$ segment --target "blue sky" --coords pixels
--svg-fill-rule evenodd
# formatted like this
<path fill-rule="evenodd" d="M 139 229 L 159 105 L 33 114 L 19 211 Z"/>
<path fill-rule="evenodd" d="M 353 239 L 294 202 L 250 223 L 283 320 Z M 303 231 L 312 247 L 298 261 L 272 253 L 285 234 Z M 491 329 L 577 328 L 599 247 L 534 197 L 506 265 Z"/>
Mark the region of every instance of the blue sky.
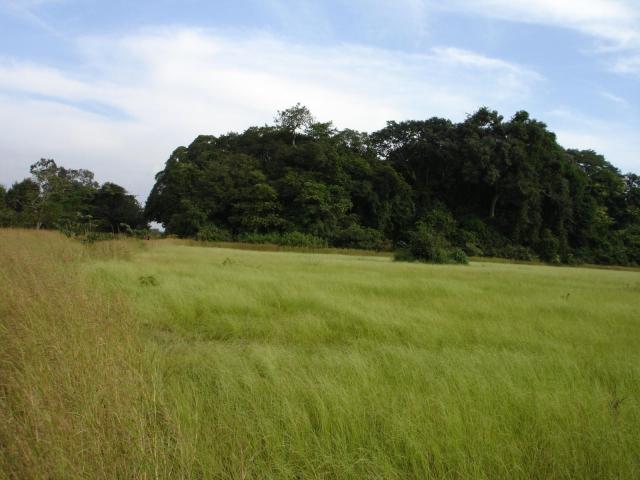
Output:
<path fill-rule="evenodd" d="M 386 120 L 421 119 L 439 115 L 458 121 L 484 104 L 508 117 L 521 108 L 548 124 L 565 147 L 596 149 L 622 170 L 640 171 L 640 0 L 331 0 L 322 2 L 274 0 L 171 1 L 25 0 L 0 0 L 0 183 L 7 185 L 27 175 L 29 165 L 42 157 L 52 157 L 66 167 L 93 169 L 100 181 L 117 181 L 144 200 L 153 182 L 153 177 L 176 146 L 189 143 L 198 133 L 217 134 L 271 122 L 274 112 L 298 102 L 308 105 L 320 121 L 332 120 L 339 126 L 370 131 L 382 127 Z"/>

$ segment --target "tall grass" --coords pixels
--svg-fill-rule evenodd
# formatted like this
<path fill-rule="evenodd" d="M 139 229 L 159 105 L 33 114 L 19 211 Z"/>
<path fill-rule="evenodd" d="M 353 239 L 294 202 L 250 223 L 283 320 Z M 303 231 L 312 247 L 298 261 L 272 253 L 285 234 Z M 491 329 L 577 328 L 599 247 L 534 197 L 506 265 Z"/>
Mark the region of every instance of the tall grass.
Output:
<path fill-rule="evenodd" d="M 127 262 L 96 262 L 86 266 L 103 287 L 127 294 L 144 324 L 148 345 L 162 372 L 164 389 L 181 432 L 180 447 L 195 478 L 524 478 L 640 478 L 640 348 L 640 277 L 638 273 L 483 263 L 459 267 L 393 263 L 389 258 L 244 251 L 190 247 L 160 243 Z"/>
<path fill-rule="evenodd" d="M 640 348 L 640 274 L 632 272 L 472 262 L 463 267 L 395 263 L 388 257 L 248 251 L 187 246 L 176 241 L 138 242 L 117 241 L 86 246 L 47 232 L 0 231 L 0 478 L 312 478 L 469 479 L 640 478 Z"/>
<path fill-rule="evenodd" d="M 136 247 L 134 243 L 121 241 L 84 246 L 57 233 L 10 230 L 0 230 L 0 478 L 20 479 L 154 478 L 176 472 L 173 450 L 173 434 L 156 391 L 153 370 L 146 361 L 137 335 L 138 325 L 128 306 L 116 296 L 108 296 L 88 283 L 81 273 L 81 265 L 92 260 L 130 257 Z"/>

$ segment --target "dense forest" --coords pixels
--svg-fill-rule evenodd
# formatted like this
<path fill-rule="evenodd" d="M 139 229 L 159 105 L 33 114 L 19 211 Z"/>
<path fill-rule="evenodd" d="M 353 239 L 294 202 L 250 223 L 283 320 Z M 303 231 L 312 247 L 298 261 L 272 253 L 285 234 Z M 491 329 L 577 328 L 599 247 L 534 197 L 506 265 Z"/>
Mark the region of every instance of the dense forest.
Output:
<path fill-rule="evenodd" d="M 518 112 L 509 120 L 484 107 L 459 124 L 438 117 L 422 121 L 390 122 L 381 130 L 371 134 L 335 129 L 331 123 L 316 123 L 307 108 L 299 105 L 278 113 L 274 126 L 252 127 L 242 133 L 197 137 L 189 147 L 176 148 L 157 178 L 145 208 L 147 218 L 163 223 L 169 233 L 215 240 L 323 242 L 331 246 L 359 248 L 389 248 L 409 243 L 418 231 L 431 236 L 430 240 L 461 249 L 467 254 L 573 263 L 640 264 L 640 177 L 633 174 L 624 175 L 594 151 L 564 150 L 544 124 L 531 118 L 526 112 Z"/>
<path fill-rule="evenodd" d="M 640 264 L 640 176 L 630 173 L 625 175 L 594 151 L 566 150 L 544 124 L 522 110 L 508 120 L 484 107 L 458 124 L 438 117 L 420 121 L 388 122 L 384 129 L 369 134 L 317 122 L 306 107 L 299 105 L 277 113 L 274 125 L 248 128 L 244 133 L 197 137 L 190 146 L 176 148 L 158 175 L 143 212 L 133 196 L 114 183 L 96 184 L 88 170 L 66 170 L 48 159 L 31 166 L 32 177 L 0 192 L 0 223 L 58 228 L 88 216 L 99 230 L 112 232 L 144 227 L 149 220 L 163 224 L 167 234 L 213 241 L 267 242 L 291 245 L 379 249 L 413 249 L 416 257 L 433 257 L 435 250 L 526 260 L 537 259 L 553 263 Z"/>

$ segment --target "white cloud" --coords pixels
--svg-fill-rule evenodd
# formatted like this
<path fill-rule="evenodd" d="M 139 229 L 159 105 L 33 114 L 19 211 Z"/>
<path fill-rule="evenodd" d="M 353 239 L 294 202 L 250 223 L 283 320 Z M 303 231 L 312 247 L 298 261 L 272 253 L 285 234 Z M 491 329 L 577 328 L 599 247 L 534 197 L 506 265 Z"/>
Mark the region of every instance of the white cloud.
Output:
<path fill-rule="evenodd" d="M 607 41 L 610 47 L 615 46 L 619 48 L 640 46 L 640 4 L 635 0 L 452 0 L 446 3 L 447 8 L 469 11 L 475 14 L 517 22 L 542 24 L 574 29 Z"/>
<path fill-rule="evenodd" d="M 266 34 L 222 34 L 190 29 L 158 29 L 124 36 L 82 38 L 78 43 L 83 59 L 81 67 L 72 71 L 16 61 L 0 61 L 0 124 L 0 158 L 4 159 L 0 182 L 6 183 L 25 176 L 29 164 L 41 157 L 53 157 L 66 166 L 90 168 L 103 180 L 113 180 L 144 197 L 153 183 L 153 174 L 159 170 L 174 147 L 188 143 L 198 134 L 242 130 L 251 125 L 270 123 L 275 111 L 299 101 L 308 105 L 320 120 L 334 120 L 338 126 L 370 130 L 380 128 L 389 119 L 424 118 L 436 115 L 459 119 L 484 103 L 506 112 L 523 108 L 541 77 L 527 68 L 471 52 L 442 47 L 421 55 L 348 45 L 326 48 L 291 45 Z M 108 111 L 119 112 L 117 116 L 95 114 L 95 105 L 106 106 Z"/>

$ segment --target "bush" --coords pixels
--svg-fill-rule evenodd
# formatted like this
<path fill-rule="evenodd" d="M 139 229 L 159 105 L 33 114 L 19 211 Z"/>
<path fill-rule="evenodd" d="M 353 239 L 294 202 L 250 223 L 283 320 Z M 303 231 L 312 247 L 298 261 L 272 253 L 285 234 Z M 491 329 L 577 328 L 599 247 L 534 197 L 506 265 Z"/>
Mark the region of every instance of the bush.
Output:
<path fill-rule="evenodd" d="M 506 239 L 501 235 L 494 228 L 475 216 L 474 218 L 467 218 L 462 224 L 460 229 L 462 233 L 458 236 L 459 240 L 456 243 L 465 249 L 468 255 L 476 256 L 479 250 L 481 255 L 488 256 L 502 256 L 501 251 L 507 243 Z"/>
<path fill-rule="evenodd" d="M 224 242 L 231 241 L 232 237 L 230 233 L 225 229 L 219 227 L 213 224 L 207 224 L 201 228 L 196 235 L 196 240 L 200 241 L 219 242 Z"/>
<path fill-rule="evenodd" d="M 442 204 L 437 204 L 434 208 L 426 213 L 422 218 L 421 223 L 425 224 L 430 229 L 437 232 L 448 239 L 455 235 L 457 228 L 457 223 L 450 211 Z"/>
<path fill-rule="evenodd" d="M 296 247 L 319 248 L 325 248 L 329 246 L 325 239 L 315 236 L 311 234 L 294 231 L 295 232 L 287 232 L 281 235 L 280 236 L 278 245 Z"/>
<path fill-rule="evenodd" d="M 459 246 L 467 255 L 472 256 L 484 256 L 484 251 L 480 246 L 480 242 L 478 238 L 478 235 L 474 232 L 462 229 L 459 229 L 454 232 L 453 237 L 454 244 Z"/>
<path fill-rule="evenodd" d="M 241 242 L 259 244 L 272 244 L 281 246 L 311 248 L 325 248 L 329 245 L 326 240 L 311 234 L 294 231 L 280 234 L 276 232 L 263 234 L 255 233 L 246 233 L 240 234 L 236 239 Z"/>
<path fill-rule="evenodd" d="M 430 229 L 425 223 L 419 222 L 416 226 L 416 230 L 410 233 L 408 243 L 400 248 L 398 250 L 394 256 L 395 261 L 417 261 L 440 264 L 453 263 L 468 264 L 468 257 L 462 249 L 454 249 L 444 237 L 443 235 Z"/>
<path fill-rule="evenodd" d="M 451 261 L 451 263 L 464 264 L 468 264 L 468 259 L 467 255 L 464 250 L 460 249 L 455 249 L 449 254 L 449 258 Z"/>
<path fill-rule="evenodd" d="M 277 233 L 245 233 L 247 232 L 239 234 L 235 239 L 240 242 L 258 244 L 270 244 L 279 245 L 281 241 L 281 235 Z"/>
<path fill-rule="evenodd" d="M 390 249 L 392 244 L 385 238 L 381 232 L 375 229 L 362 226 L 354 222 L 350 226 L 339 231 L 334 240 L 334 244 L 339 247 L 372 250 L 381 251 Z"/>
<path fill-rule="evenodd" d="M 446 248 L 447 244 L 446 240 L 440 235 L 425 228 L 420 228 L 411 234 L 409 241 L 409 250 L 412 256 L 417 260 L 435 263 L 445 263 L 447 256 Z"/>

